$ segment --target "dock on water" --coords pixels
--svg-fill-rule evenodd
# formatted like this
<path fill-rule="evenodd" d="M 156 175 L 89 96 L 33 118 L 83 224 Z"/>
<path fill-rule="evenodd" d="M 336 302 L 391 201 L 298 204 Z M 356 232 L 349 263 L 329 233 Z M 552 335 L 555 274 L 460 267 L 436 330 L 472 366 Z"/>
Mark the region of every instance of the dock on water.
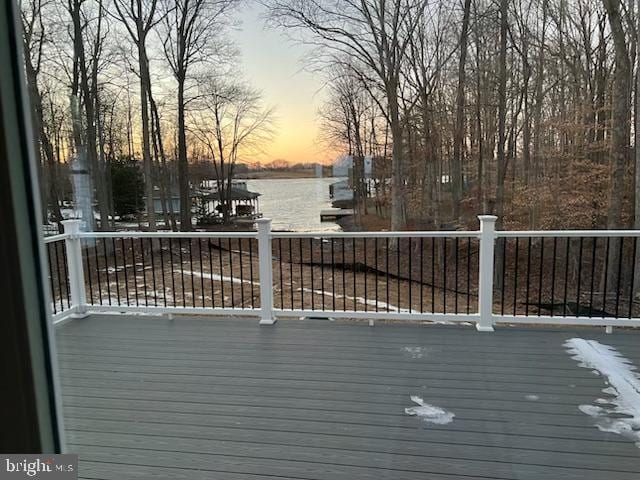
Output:
<path fill-rule="evenodd" d="M 330 208 L 332 209 L 327 209 L 321 210 L 320 214 L 320 218 L 321 222 L 324 221 L 329 221 L 336 220 L 343 217 L 350 216 L 354 215 L 354 210 L 352 209 Z"/>

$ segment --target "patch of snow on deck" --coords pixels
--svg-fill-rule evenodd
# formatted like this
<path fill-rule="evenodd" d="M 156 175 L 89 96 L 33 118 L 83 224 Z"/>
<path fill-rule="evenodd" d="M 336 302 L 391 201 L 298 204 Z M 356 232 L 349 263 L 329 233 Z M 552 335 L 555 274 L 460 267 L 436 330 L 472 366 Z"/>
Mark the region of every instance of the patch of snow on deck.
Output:
<path fill-rule="evenodd" d="M 605 378 L 607 385 L 602 391 L 612 397 L 605 400 L 600 398 L 595 400 L 599 405 L 579 405 L 580 411 L 594 418 L 598 429 L 602 431 L 620 434 L 636 442 L 640 449 L 640 377 L 635 366 L 612 347 L 600 343 L 596 341 L 574 338 L 567 341 L 564 345 L 575 360 L 579 362 L 579 366 L 596 371 Z"/>
<path fill-rule="evenodd" d="M 418 406 L 409 407 L 405 408 L 405 414 L 413 416 L 417 416 L 427 422 L 443 425 L 452 422 L 455 415 L 451 412 L 444 409 L 424 402 L 423 398 L 416 396 L 411 396 L 411 401 L 415 403 Z"/>
<path fill-rule="evenodd" d="M 417 359 L 422 358 L 426 356 L 429 350 L 428 348 L 424 347 L 416 346 L 418 347 L 411 347 L 407 346 L 402 348 L 403 352 L 408 355 L 412 358 Z"/>
<path fill-rule="evenodd" d="M 525 398 L 530 401 L 535 401 L 539 400 L 539 396 L 538 395 L 528 394 L 530 395 L 526 395 Z"/>

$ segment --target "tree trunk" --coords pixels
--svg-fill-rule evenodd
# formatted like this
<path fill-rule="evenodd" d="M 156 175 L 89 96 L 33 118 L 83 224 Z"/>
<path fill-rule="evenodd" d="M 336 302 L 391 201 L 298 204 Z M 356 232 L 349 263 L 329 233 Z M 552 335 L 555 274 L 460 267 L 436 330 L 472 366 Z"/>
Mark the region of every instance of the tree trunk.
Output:
<path fill-rule="evenodd" d="M 505 152 L 506 130 L 506 117 L 507 113 L 506 92 L 507 77 L 506 62 L 507 45 L 508 23 L 507 15 L 508 11 L 508 0 L 500 0 L 500 43 L 498 73 L 498 134 L 497 157 L 496 201 L 496 214 L 498 217 L 497 224 L 499 229 L 502 225 L 504 212 L 504 184 L 506 173 L 506 156 Z"/>
<path fill-rule="evenodd" d="M 156 231 L 156 223 L 153 197 L 154 193 L 153 168 L 150 149 L 150 133 L 147 86 L 150 82 L 149 68 L 145 45 L 146 41 L 146 32 L 144 31 L 140 21 L 138 21 L 138 48 L 140 79 L 141 107 L 142 132 L 143 148 L 143 165 L 145 180 L 146 206 L 149 231 Z"/>
<path fill-rule="evenodd" d="M 392 139 L 392 180 L 391 231 L 401 231 L 404 227 L 404 196 L 403 165 L 403 130 L 399 113 L 398 101 L 396 87 L 391 87 L 387 93 L 389 106 L 389 120 Z"/>
<path fill-rule="evenodd" d="M 612 173 L 607 225 L 609 229 L 615 229 L 624 228 L 622 211 L 625 186 L 625 171 L 628 166 L 629 156 L 630 126 L 631 98 L 630 92 L 631 68 L 626 39 L 620 12 L 621 5 L 619 0 L 604 0 L 605 7 L 609 18 L 609 22 L 614 43 L 615 61 L 615 73 L 613 81 L 611 127 L 611 160 L 613 169 Z M 608 284 L 615 285 L 614 280 L 618 274 L 617 267 L 619 257 L 622 253 L 618 242 L 612 242 L 609 258 L 610 264 Z"/>
<path fill-rule="evenodd" d="M 180 227 L 182 231 L 188 231 L 192 230 L 191 217 L 191 207 L 189 187 L 188 168 L 185 125 L 184 84 L 185 80 L 181 73 L 178 76 L 178 178 L 180 201 Z"/>
<path fill-rule="evenodd" d="M 451 179 L 453 210 L 453 216 L 455 221 L 459 220 L 460 212 L 460 204 L 463 185 L 462 166 L 462 153 L 464 142 L 464 115 L 466 72 L 465 67 L 466 63 L 471 0 L 465 0 L 463 18 L 462 29 L 460 35 L 460 55 L 458 67 L 458 83 L 456 95 L 456 113 L 454 137 L 453 156 L 451 166 Z"/>

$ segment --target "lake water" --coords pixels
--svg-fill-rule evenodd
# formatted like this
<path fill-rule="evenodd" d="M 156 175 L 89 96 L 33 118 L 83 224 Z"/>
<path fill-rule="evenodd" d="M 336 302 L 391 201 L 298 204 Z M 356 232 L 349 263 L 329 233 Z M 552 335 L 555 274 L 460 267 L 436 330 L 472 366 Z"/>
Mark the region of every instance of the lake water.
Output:
<path fill-rule="evenodd" d="M 247 180 L 247 186 L 250 191 L 261 193 L 260 201 L 260 210 L 265 217 L 273 219 L 272 228 L 276 230 L 305 231 L 337 231 L 341 230 L 340 226 L 334 222 L 320 222 L 320 211 L 331 207 L 331 200 L 329 196 L 329 185 L 341 179 L 337 178 L 301 178 L 299 179 L 253 179 Z"/>

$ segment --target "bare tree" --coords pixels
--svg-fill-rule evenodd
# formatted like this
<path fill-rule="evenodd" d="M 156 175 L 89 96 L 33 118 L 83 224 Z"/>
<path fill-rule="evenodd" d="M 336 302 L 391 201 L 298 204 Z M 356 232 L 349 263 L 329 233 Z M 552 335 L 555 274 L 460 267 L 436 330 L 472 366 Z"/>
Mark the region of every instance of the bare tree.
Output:
<path fill-rule="evenodd" d="M 241 0 L 176 0 L 168 3 L 169 7 L 164 22 L 165 30 L 162 36 L 164 53 L 177 84 L 177 139 L 178 179 L 180 194 L 180 217 L 181 231 L 191 231 L 191 209 L 187 154 L 185 116 L 186 102 L 185 89 L 189 71 L 198 64 L 207 60 L 211 61 L 221 49 L 221 31 L 226 21 L 227 15 Z M 220 55 L 216 56 L 220 61 Z"/>
<path fill-rule="evenodd" d="M 404 151 L 403 142 L 404 125 L 401 117 L 400 96 L 402 65 L 412 37 L 427 3 L 422 0 L 274 0 L 267 3 L 272 21 L 284 28 L 299 29 L 311 34 L 307 41 L 330 51 L 334 61 L 336 54 L 350 58 L 354 73 L 360 77 L 364 88 L 378 88 L 384 95 L 384 105 L 380 106 L 388 121 L 393 141 L 393 160 L 392 164 L 393 178 L 391 220 L 393 231 L 404 228 L 404 191 L 403 168 Z"/>
<path fill-rule="evenodd" d="M 458 84 L 456 92 L 456 115 L 455 124 L 451 179 L 453 207 L 453 216 L 456 221 L 460 215 L 460 207 L 462 184 L 462 152 L 464 144 L 464 118 L 466 75 L 466 64 L 471 6 L 471 0 L 464 0 L 462 25 L 460 35 L 460 53 L 458 67 Z"/>
<path fill-rule="evenodd" d="M 229 223 L 231 212 L 231 190 L 235 167 L 239 159 L 254 152 L 270 138 L 274 110 L 263 107 L 260 93 L 245 85 L 227 82 L 218 78 L 210 78 L 203 81 L 198 96 L 197 106 L 191 116 L 190 131 L 206 148 L 215 168 L 218 191 L 220 196 L 224 223 Z"/>
<path fill-rule="evenodd" d="M 142 132 L 142 144 L 143 164 L 145 180 L 146 206 L 148 221 L 148 228 L 151 232 L 156 230 L 156 223 L 154 203 L 154 184 L 153 167 L 151 155 L 149 104 L 148 100 L 150 84 L 150 76 L 149 61 L 147 51 L 147 37 L 152 28 L 163 19 L 158 12 L 158 0 L 133 0 L 129 2 L 122 0 L 114 0 L 114 4 L 120 20 L 125 27 L 137 49 L 140 81 L 140 97 Z"/>
<path fill-rule="evenodd" d="M 30 0 L 22 3 L 21 15 L 23 32 L 23 48 L 25 59 L 25 71 L 31 104 L 34 134 L 37 143 L 35 152 L 38 156 L 39 180 L 41 191 L 42 204 L 43 222 L 48 223 L 48 211 L 51 207 L 53 220 L 61 227 L 62 216 L 59 203 L 60 197 L 58 192 L 56 160 L 54 155 L 53 146 L 44 125 L 42 93 L 38 84 L 42 65 L 44 48 L 47 41 L 43 16 L 43 11 L 47 2 L 43 0 Z"/>

